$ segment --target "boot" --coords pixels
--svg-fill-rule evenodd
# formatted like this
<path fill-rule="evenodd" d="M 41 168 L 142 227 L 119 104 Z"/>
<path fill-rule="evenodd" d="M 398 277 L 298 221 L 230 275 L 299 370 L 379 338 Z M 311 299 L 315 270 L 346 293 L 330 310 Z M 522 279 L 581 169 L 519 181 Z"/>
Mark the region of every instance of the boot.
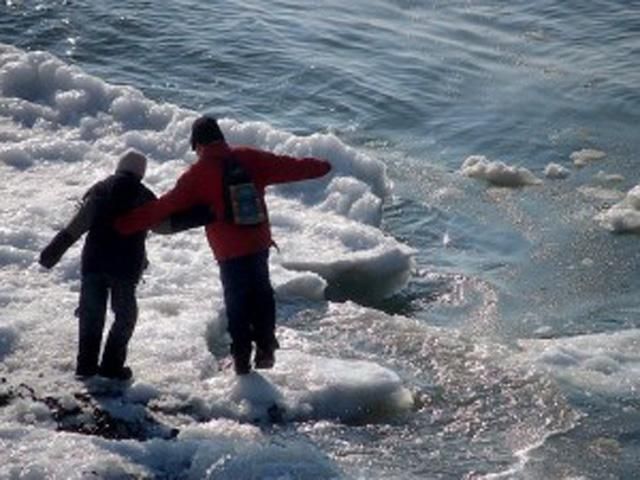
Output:
<path fill-rule="evenodd" d="M 250 359 L 250 355 L 233 355 L 234 366 L 234 370 L 237 375 L 244 375 L 249 374 L 251 370 Z"/>
<path fill-rule="evenodd" d="M 250 360 L 251 356 L 251 348 L 250 344 L 248 348 L 244 347 L 231 346 L 231 355 L 233 359 L 235 373 L 238 375 L 245 375 L 251 372 L 251 367 Z"/>
<path fill-rule="evenodd" d="M 254 359 L 254 365 L 256 369 L 270 369 L 274 367 L 275 361 L 275 351 L 273 348 L 265 349 L 257 347 Z"/>

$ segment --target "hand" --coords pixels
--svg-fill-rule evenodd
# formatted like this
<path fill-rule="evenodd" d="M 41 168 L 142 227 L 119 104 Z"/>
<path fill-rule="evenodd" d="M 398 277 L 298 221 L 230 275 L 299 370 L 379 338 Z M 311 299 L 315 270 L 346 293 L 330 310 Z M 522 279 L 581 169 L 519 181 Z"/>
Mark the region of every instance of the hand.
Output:
<path fill-rule="evenodd" d="M 62 252 L 55 248 L 55 245 L 49 244 L 41 253 L 39 259 L 39 264 L 46 268 L 50 269 L 57 264 L 62 256 Z"/>
<path fill-rule="evenodd" d="M 70 234 L 63 230 L 57 234 L 47 246 L 43 250 L 40 255 L 39 260 L 40 265 L 48 269 L 50 269 L 58 263 L 62 256 L 73 243 L 74 241 Z"/>

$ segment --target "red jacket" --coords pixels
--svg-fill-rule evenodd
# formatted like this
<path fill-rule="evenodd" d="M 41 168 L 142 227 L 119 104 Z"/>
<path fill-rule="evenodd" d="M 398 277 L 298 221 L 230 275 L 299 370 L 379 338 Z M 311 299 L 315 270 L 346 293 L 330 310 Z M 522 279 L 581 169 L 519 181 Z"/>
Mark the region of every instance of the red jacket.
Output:
<path fill-rule="evenodd" d="M 220 261 L 255 253 L 268 249 L 272 243 L 269 221 L 253 226 L 241 226 L 225 221 L 222 181 L 223 167 L 223 159 L 232 153 L 234 158 L 250 175 L 263 202 L 266 187 L 271 184 L 283 183 L 319 177 L 331 171 L 330 162 L 313 158 L 296 158 L 272 153 L 248 147 L 229 147 L 225 142 L 217 142 L 204 147 L 199 158 L 178 180 L 174 188 L 156 200 L 148 203 L 117 219 L 115 225 L 117 230 L 125 235 L 151 228 L 173 213 L 187 209 L 192 206 L 204 204 L 212 207 L 217 220 L 206 226 L 207 239 L 216 259 Z"/>

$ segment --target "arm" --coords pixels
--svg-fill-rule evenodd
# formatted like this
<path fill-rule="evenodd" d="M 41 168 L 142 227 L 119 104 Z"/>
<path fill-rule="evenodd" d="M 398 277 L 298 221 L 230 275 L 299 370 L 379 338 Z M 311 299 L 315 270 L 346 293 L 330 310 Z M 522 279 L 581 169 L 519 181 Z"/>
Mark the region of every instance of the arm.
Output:
<path fill-rule="evenodd" d="M 152 228 L 153 232 L 159 234 L 169 234 L 181 232 L 189 229 L 203 226 L 213 222 L 215 219 L 215 215 L 210 206 L 206 205 L 196 205 L 187 210 L 172 214 L 169 218 Z"/>
<path fill-rule="evenodd" d="M 185 210 L 174 213 L 169 217 L 157 224 L 151 227 L 152 231 L 159 234 L 170 234 L 179 232 L 211 223 L 216 218 L 209 205 L 197 205 Z M 147 187 L 141 183 L 141 190 L 134 206 L 138 207 L 157 199 L 154 193 Z"/>
<path fill-rule="evenodd" d="M 99 207 L 99 200 L 98 196 L 93 189 L 86 194 L 80 207 L 69 223 L 64 229 L 57 233 L 47 246 L 42 251 L 39 258 L 39 263 L 44 267 L 49 269 L 56 265 L 64 254 L 84 233 L 88 231 L 92 224 Z"/>
<path fill-rule="evenodd" d="M 190 207 L 197 203 L 194 171 L 192 167 L 180 177 L 174 188 L 156 200 L 151 201 L 116 219 L 114 226 L 118 232 L 126 235 L 153 228 L 175 212 L 187 210 Z"/>
<path fill-rule="evenodd" d="M 309 157 L 299 158 L 283 155 L 277 155 L 269 152 L 261 151 L 252 151 L 249 155 L 253 156 L 260 165 L 260 167 L 255 175 L 257 179 L 261 180 L 265 185 L 290 182 L 304 180 L 323 176 L 331 170 L 331 165 L 328 161 Z"/>

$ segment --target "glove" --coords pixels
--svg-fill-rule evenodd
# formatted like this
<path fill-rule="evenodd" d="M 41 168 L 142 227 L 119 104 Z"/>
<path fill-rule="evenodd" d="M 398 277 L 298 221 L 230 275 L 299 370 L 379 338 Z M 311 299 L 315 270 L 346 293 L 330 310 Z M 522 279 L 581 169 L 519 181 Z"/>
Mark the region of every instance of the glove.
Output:
<path fill-rule="evenodd" d="M 62 256 L 75 241 L 71 235 L 64 230 L 60 231 L 42 251 L 39 258 L 39 264 L 48 269 L 49 269 L 57 264 Z"/>

